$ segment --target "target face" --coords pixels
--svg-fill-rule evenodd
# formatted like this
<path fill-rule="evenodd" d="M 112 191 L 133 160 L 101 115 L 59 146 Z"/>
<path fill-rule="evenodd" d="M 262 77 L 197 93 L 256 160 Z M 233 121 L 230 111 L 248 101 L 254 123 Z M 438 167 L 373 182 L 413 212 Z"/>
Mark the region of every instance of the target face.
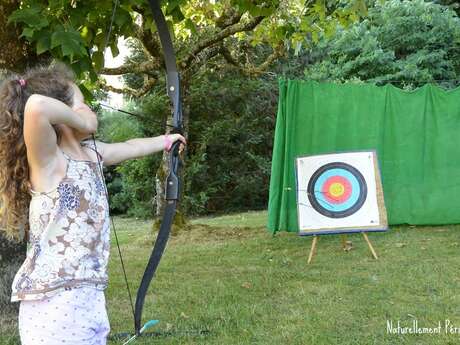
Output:
<path fill-rule="evenodd" d="M 297 211 L 299 231 L 299 235 L 310 235 L 340 233 L 370 231 L 385 231 L 388 227 L 383 196 L 383 192 L 377 160 L 376 151 L 359 151 L 296 157 L 296 167 Z"/>
<path fill-rule="evenodd" d="M 343 162 L 332 162 L 321 167 L 315 171 L 309 180 L 307 190 L 310 203 L 315 210 L 326 217 L 335 218 L 342 218 L 347 217 L 353 214 L 362 207 L 366 200 L 367 194 L 367 187 L 366 182 L 363 176 L 357 169 L 350 165 Z"/>

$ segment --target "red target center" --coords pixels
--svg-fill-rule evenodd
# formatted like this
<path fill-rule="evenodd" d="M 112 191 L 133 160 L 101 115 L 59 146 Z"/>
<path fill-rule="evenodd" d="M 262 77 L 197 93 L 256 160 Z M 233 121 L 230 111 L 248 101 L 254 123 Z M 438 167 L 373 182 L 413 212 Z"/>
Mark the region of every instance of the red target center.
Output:
<path fill-rule="evenodd" d="M 350 196 L 352 192 L 352 187 L 349 181 L 345 178 L 341 176 L 333 176 L 328 178 L 323 185 L 322 194 L 326 201 L 335 204 L 339 204 L 345 202 Z"/>

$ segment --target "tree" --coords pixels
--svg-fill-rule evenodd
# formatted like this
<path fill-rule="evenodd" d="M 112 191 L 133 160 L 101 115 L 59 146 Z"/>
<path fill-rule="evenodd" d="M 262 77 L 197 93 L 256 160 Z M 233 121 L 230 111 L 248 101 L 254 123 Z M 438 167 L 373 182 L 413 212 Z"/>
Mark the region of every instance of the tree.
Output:
<path fill-rule="evenodd" d="M 305 76 L 309 79 L 342 82 L 353 80 L 373 82 L 377 84 L 394 83 L 400 86 L 411 89 L 429 82 L 437 83 L 444 87 L 451 88 L 457 86 L 460 69 L 460 20 L 452 10 L 444 6 L 419 0 L 409 1 L 392 0 L 375 6 L 369 10 L 368 18 L 359 23 L 352 24 L 349 28 L 339 30 L 331 39 L 323 38 L 311 55 L 314 63 L 305 70 Z"/>

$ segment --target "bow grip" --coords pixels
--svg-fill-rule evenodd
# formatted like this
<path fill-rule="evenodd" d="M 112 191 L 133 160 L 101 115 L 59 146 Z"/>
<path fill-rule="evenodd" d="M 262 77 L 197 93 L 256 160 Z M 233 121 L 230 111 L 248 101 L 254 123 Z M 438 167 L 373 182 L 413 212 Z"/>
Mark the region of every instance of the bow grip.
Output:
<path fill-rule="evenodd" d="M 173 143 L 171 148 L 170 167 L 170 171 L 166 180 L 165 195 L 165 200 L 178 200 L 179 198 L 180 188 L 179 179 L 177 175 L 178 168 L 180 160 L 179 157 L 179 149 L 181 142 L 177 141 Z"/>

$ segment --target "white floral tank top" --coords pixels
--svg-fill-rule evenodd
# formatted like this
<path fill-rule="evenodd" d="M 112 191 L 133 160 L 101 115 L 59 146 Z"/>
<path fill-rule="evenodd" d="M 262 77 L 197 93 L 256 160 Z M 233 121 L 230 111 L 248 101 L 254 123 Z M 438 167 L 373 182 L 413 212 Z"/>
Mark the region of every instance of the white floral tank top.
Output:
<path fill-rule="evenodd" d="M 85 286 L 89 286 L 102 290 L 106 288 L 108 279 L 107 272 L 109 253 L 110 228 L 108 202 L 106 196 L 104 183 L 98 163 L 90 161 L 75 160 L 64 154 L 67 160 L 67 171 L 57 188 L 50 192 L 44 193 L 32 192 L 29 214 L 30 229 L 28 246 L 26 259 L 16 275 L 12 287 L 12 301 L 27 300 L 38 300 L 49 297 L 62 291 Z"/>

